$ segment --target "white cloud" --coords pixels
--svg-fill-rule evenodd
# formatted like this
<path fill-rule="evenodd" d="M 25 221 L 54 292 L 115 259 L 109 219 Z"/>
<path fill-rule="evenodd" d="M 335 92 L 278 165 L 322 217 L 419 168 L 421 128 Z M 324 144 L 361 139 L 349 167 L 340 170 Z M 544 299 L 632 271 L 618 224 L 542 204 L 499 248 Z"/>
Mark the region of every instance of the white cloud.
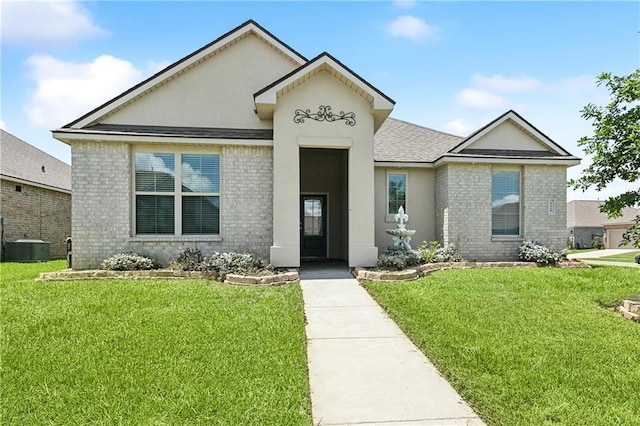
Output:
<path fill-rule="evenodd" d="M 519 198 L 520 198 L 518 194 L 509 194 L 498 200 L 493 201 L 492 204 L 492 208 L 495 208 L 503 206 L 509 204 L 519 203 Z"/>
<path fill-rule="evenodd" d="M 4 121 L 5 120 L 0 119 L 0 129 L 7 131 L 8 131 L 6 124 Z"/>
<path fill-rule="evenodd" d="M 506 77 L 499 74 L 489 77 L 477 74 L 472 77 L 473 85 L 478 88 L 503 93 L 530 92 L 539 89 L 543 86 L 542 82 L 532 77 L 525 76 L 517 77 Z"/>
<path fill-rule="evenodd" d="M 508 104 L 508 101 L 499 95 L 487 91 L 471 88 L 466 88 L 459 93 L 457 97 L 457 102 L 463 106 L 476 109 L 486 109 L 501 108 Z"/>
<path fill-rule="evenodd" d="M 409 9 L 415 7 L 417 1 L 413 0 L 393 0 L 392 3 L 394 7 L 405 9 Z"/>
<path fill-rule="evenodd" d="M 468 135 L 473 128 L 472 126 L 463 119 L 456 119 L 446 123 L 444 126 L 445 131 L 449 132 L 456 135 Z"/>
<path fill-rule="evenodd" d="M 421 42 L 426 40 L 435 38 L 436 32 L 436 28 L 428 24 L 420 18 L 409 15 L 398 16 L 394 21 L 387 24 L 386 29 L 387 33 L 394 37 L 403 37 L 416 42 Z"/>
<path fill-rule="evenodd" d="M 27 2 L 9 1 L 3 1 L 2 8 L 2 43 L 43 46 L 58 45 L 73 42 L 79 39 L 108 36 L 109 32 L 96 25 L 90 12 L 79 3 L 71 1 L 64 2 L 60 1 L 31 1 Z"/>
<path fill-rule="evenodd" d="M 50 128 L 61 126 L 96 107 L 134 85 L 142 79 L 143 72 L 127 61 L 106 55 L 101 56 L 88 63 L 74 63 L 62 61 L 45 55 L 29 57 L 26 63 L 30 70 L 31 77 L 35 80 L 36 87 L 26 104 L 25 109 L 33 126 Z"/>

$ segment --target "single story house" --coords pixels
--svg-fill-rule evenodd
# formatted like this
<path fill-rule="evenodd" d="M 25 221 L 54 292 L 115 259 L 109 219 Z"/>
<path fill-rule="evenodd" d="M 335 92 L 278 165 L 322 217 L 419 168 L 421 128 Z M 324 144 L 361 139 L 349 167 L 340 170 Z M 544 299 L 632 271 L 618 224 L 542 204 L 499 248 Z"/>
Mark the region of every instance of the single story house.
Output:
<path fill-rule="evenodd" d="M 0 186 L 1 190 L 0 213 L 2 217 L 2 244 L 19 240 L 42 240 L 50 243 L 49 252 L 52 258 L 64 258 L 66 254 L 65 239 L 71 235 L 71 167 L 63 162 L 5 131 L 0 129 Z"/>
<path fill-rule="evenodd" d="M 626 208 L 621 211 L 622 215 L 617 218 L 609 218 L 606 213 L 600 212 L 600 207 L 604 201 L 594 200 L 572 200 L 567 203 L 567 221 L 568 237 L 573 248 L 592 248 L 594 238 L 599 237 L 603 239 L 604 247 L 608 249 L 625 248 L 633 248 L 631 244 L 621 245 L 624 232 L 632 226 L 636 217 L 640 215 L 640 208 Z"/>
<path fill-rule="evenodd" d="M 448 134 L 389 117 L 395 102 L 327 52 L 308 60 L 251 19 L 53 133 L 55 138 L 69 144 L 72 148 L 74 268 L 95 268 L 103 259 L 117 252 L 133 251 L 167 262 L 188 247 L 201 249 L 205 255 L 214 251 L 252 251 L 278 266 L 297 267 L 306 257 L 343 259 L 351 266 L 371 266 L 392 242 L 384 230 L 395 227 L 394 215 L 402 205 L 410 217 L 407 226 L 417 231 L 413 238 L 414 247 L 426 239 L 455 244 L 467 260 L 514 259 L 523 239 L 532 239 L 557 248 L 564 248 L 566 224 L 566 168 L 580 161 L 515 112 L 509 110 L 466 138 Z"/>

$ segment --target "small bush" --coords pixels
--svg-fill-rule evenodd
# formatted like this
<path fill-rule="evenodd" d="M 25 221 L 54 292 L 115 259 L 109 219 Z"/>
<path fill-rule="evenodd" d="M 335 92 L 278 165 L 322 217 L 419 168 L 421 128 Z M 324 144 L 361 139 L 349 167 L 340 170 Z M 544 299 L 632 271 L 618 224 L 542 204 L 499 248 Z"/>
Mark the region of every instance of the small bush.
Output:
<path fill-rule="evenodd" d="M 459 262 L 463 260 L 456 248 L 454 244 L 448 244 L 443 247 L 436 241 L 426 242 L 424 240 L 419 249 L 420 254 L 424 263 L 449 262 Z"/>
<path fill-rule="evenodd" d="M 436 258 L 438 262 L 462 262 L 463 260 L 460 254 L 457 250 L 454 244 L 448 244 L 443 247 L 439 247 L 436 251 Z"/>
<path fill-rule="evenodd" d="M 415 250 L 387 250 L 386 252 L 379 256 L 377 263 L 378 268 L 389 270 L 402 270 L 408 267 L 414 267 L 423 263 L 422 257 L 419 251 Z"/>
<path fill-rule="evenodd" d="M 535 262 L 540 265 L 555 265 L 562 260 L 566 260 L 567 256 L 566 249 L 558 252 L 553 249 L 536 243 L 532 241 L 524 241 L 518 250 L 519 259 L 522 261 Z"/>
<path fill-rule="evenodd" d="M 266 272 L 275 272 L 275 268 L 266 261 L 250 253 L 241 253 L 235 252 L 223 253 L 215 252 L 202 263 L 202 270 L 206 271 L 215 272 L 220 280 L 224 280 L 227 274 L 231 274 L 254 275 Z"/>
<path fill-rule="evenodd" d="M 595 236 L 592 241 L 592 247 L 599 250 L 604 249 L 604 245 L 603 238 L 599 236 Z"/>
<path fill-rule="evenodd" d="M 440 244 L 436 241 L 426 242 L 428 241 L 423 241 L 419 249 L 422 259 L 426 263 L 433 263 L 437 262 L 437 252 L 440 248 Z"/>
<path fill-rule="evenodd" d="M 139 270 L 147 270 L 154 269 L 156 266 L 155 262 L 151 259 L 134 253 L 118 253 L 106 259 L 102 262 L 102 268 L 106 270 L 120 271 Z"/>
<path fill-rule="evenodd" d="M 184 271 L 199 271 L 202 269 L 204 258 L 200 250 L 188 248 L 181 252 L 175 260 L 170 266 L 171 269 L 179 270 Z"/>

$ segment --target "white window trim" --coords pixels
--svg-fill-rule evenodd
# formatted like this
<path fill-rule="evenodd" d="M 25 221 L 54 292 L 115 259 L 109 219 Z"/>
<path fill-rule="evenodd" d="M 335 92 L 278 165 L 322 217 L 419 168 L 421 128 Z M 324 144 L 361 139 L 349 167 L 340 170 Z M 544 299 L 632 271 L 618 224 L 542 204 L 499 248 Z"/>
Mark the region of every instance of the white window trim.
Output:
<path fill-rule="evenodd" d="M 505 166 L 498 166 L 494 165 L 491 169 L 491 179 L 492 179 L 494 171 L 514 171 L 519 173 L 519 235 L 494 235 L 491 229 L 491 240 L 496 242 L 503 241 L 523 241 L 524 230 L 523 227 L 523 205 L 524 207 L 523 198 L 523 167 Z M 491 224 L 493 219 L 492 207 L 490 210 L 491 218 Z M 491 188 L 491 193 L 493 196 L 493 185 Z M 491 206 L 492 200 L 489 200 Z"/>
<path fill-rule="evenodd" d="M 409 183 L 408 172 L 403 172 L 397 171 L 387 170 L 385 177 L 385 207 L 384 205 L 385 213 L 385 222 L 391 223 L 395 223 L 395 216 L 397 212 L 390 213 L 388 210 L 389 208 L 389 175 L 405 175 L 405 202 L 403 206 L 407 215 L 407 205 L 409 190 Z"/>
<path fill-rule="evenodd" d="M 131 227 L 132 233 L 129 241 L 222 241 L 222 178 L 223 174 L 221 149 L 217 149 L 194 147 L 185 148 L 173 147 L 164 147 L 160 145 L 133 147 L 131 158 L 131 211 Z M 218 230 L 218 234 L 182 234 L 182 196 L 186 194 L 181 192 L 182 176 L 182 163 L 181 154 L 212 155 L 219 155 L 219 167 L 220 193 L 190 193 L 185 196 L 218 196 L 220 206 Z M 152 192 L 136 191 L 135 186 L 136 180 L 135 153 L 158 153 L 174 155 L 175 174 L 174 192 Z M 136 195 L 169 195 L 174 197 L 174 234 L 137 234 L 136 223 Z"/>

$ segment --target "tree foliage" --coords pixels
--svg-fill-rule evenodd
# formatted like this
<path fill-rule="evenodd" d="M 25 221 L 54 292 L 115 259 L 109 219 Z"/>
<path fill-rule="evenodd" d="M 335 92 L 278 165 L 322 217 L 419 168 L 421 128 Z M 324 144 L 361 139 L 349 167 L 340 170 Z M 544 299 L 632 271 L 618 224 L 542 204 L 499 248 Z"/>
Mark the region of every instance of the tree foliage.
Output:
<path fill-rule="evenodd" d="M 592 156 L 592 162 L 584 171 L 579 179 L 570 181 L 569 184 L 576 189 L 584 190 L 594 186 L 596 190 L 601 190 L 617 178 L 627 182 L 638 184 L 638 188 L 609 198 L 601 205 L 600 210 L 612 218 L 621 216 L 624 207 L 640 207 L 640 68 L 626 76 L 617 76 L 607 73 L 600 74 L 597 79 L 597 86 L 605 85 L 612 100 L 606 105 L 602 107 L 589 102 L 581 111 L 582 117 L 592 122 L 594 132 L 592 136 L 584 136 L 577 142 L 585 153 Z M 640 249 L 640 216 L 636 216 L 634 225 L 624 234 L 624 242 L 630 242 Z"/>

